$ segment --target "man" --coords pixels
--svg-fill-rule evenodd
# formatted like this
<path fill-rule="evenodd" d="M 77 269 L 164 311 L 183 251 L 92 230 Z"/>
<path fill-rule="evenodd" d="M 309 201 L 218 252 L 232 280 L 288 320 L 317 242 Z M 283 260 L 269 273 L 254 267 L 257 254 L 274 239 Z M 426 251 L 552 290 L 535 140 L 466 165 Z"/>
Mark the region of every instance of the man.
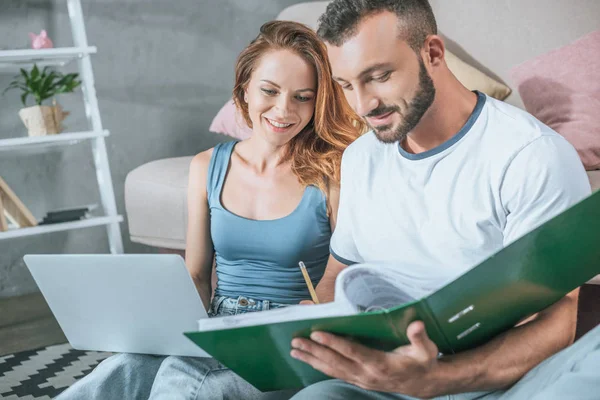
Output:
<path fill-rule="evenodd" d="M 444 60 L 444 43 L 437 33 L 435 18 L 427 0 L 334 0 L 321 18 L 318 33 L 327 45 L 334 78 L 342 87 L 350 104 L 373 129 L 350 146 L 344 154 L 338 223 L 331 242 L 331 258 L 317 292 L 321 300 L 332 300 L 335 277 L 344 267 L 357 262 L 390 262 L 421 281 L 423 290 L 433 290 L 590 194 L 590 185 L 576 152 L 566 140 L 525 112 L 464 87 L 451 73 Z M 600 327 L 573 346 L 538 365 L 574 341 L 578 289 L 548 308 L 477 349 L 439 358 L 437 346 L 430 340 L 422 322 L 415 322 L 408 327 L 409 344 L 386 354 L 324 332 L 313 333 L 310 340 L 294 339 L 292 356 L 339 380 L 325 381 L 302 390 L 294 399 L 385 399 L 428 398 L 460 393 L 457 398 L 571 398 L 581 391 L 591 396 L 600 394 L 600 388 L 590 391 L 594 380 L 599 380 L 600 350 Z"/>

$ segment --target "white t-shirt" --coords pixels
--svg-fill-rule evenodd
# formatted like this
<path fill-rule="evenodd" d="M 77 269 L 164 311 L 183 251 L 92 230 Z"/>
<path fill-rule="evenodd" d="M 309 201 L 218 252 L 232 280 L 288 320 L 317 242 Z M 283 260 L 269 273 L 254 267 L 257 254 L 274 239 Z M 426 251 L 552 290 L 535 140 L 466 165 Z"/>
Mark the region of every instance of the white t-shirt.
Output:
<path fill-rule="evenodd" d="M 362 262 L 392 263 L 422 285 L 423 292 L 432 291 L 458 276 L 510 243 L 590 194 L 591 188 L 582 164 L 574 148 L 561 136 L 526 112 L 479 93 L 478 101 L 473 113 L 461 131 L 444 144 L 421 154 L 409 154 L 397 144 L 382 144 L 371 131 L 362 136 L 345 151 L 342 161 L 341 191 L 337 225 L 330 244 L 332 255 L 343 264 Z"/>

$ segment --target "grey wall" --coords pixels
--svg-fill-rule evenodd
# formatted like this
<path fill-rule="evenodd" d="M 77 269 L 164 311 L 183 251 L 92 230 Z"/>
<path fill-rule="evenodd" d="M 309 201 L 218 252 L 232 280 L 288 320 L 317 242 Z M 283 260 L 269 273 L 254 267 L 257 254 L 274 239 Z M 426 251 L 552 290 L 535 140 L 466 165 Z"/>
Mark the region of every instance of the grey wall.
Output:
<path fill-rule="evenodd" d="M 191 155 L 213 146 L 226 137 L 207 132 L 210 122 L 218 110 L 231 95 L 234 59 L 256 34 L 260 25 L 276 16 L 284 8 L 300 1 L 289 0 L 82 0 L 89 43 L 98 47 L 98 52 L 92 59 L 100 110 L 104 127 L 111 131 L 107 146 L 119 214 L 124 214 L 123 186 L 126 174 L 135 167 L 152 160 L 169 157 Z M 0 173 L 38 219 L 51 209 L 99 202 L 98 191 L 89 144 L 79 144 L 62 151 L 38 153 L 0 153 Z M 104 227 L 0 241 L 0 298 L 38 290 L 21 259 L 25 253 L 82 253 L 107 252 L 108 246 Z M 46 28 L 56 47 L 72 46 L 72 40 L 65 0 L 0 0 L 0 49 L 28 48 L 28 32 Z M 20 107 L 19 92 L 9 92 L 0 98 L 0 139 L 24 136 L 26 132 L 17 115 Z M 68 131 L 87 130 L 80 93 L 59 97 L 62 106 L 72 113 L 65 122 Z M 126 252 L 147 252 L 153 249 L 129 242 L 126 221 L 121 226 Z M 0 91 L 4 89 L 14 74 L 0 71 Z"/>

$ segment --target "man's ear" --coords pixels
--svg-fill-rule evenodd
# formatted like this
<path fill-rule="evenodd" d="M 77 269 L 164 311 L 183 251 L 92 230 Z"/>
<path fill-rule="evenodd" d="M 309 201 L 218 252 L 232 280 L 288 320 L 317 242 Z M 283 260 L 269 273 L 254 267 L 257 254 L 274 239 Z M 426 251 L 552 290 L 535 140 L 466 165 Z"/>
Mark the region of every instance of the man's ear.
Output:
<path fill-rule="evenodd" d="M 442 38 L 438 35 L 431 35 L 426 38 L 422 51 L 422 55 L 424 59 L 426 65 L 434 68 L 439 66 L 444 63 L 445 51 L 445 46 Z"/>

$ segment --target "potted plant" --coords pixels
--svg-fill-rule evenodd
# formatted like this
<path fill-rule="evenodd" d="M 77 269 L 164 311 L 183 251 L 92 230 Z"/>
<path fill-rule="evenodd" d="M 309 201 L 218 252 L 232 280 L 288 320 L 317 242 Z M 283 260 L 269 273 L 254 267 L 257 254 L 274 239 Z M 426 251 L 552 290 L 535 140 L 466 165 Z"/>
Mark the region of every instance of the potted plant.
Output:
<path fill-rule="evenodd" d="M 4 91 L 5 92 L 12 89 L 19 89 L 22 91 L 21 98 L 24 108 L 19 111 L 19 116 L 27 128 L 30 136 L 40 136 L 60 133 L 62 130 L 62 122 L 69 113 L 64 111 L 54 98 L 57 94 L 73 92 L 82 83 L 78 78 L 79 74 L 75 73 L 65 74 L 54 70 L 49 67 L 45 67 L 40 71 L 35 63 L 30 72 L 20 68 L 20 72 Z M 31 96 L 35 101 L 36 105 L 27 108 L 27 100 Z M 52 106 L 42 105 L 43 102 L 49 99 L 53 100 Z"/>

